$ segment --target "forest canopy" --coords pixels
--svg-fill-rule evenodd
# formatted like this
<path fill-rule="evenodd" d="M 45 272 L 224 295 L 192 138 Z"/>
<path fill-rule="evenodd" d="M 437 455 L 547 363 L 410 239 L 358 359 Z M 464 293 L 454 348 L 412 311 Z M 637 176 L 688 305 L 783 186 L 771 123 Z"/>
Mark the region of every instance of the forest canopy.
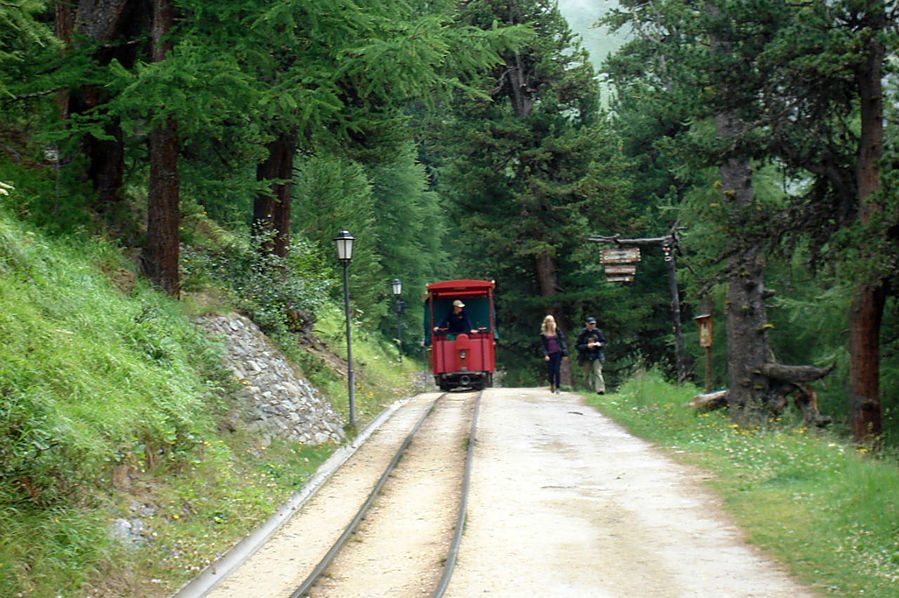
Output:
<path fill-rule="evenodd" d="M 542 383 L 536 345 L 541 318 L 552 313 L 566 332 L 576 333 L 587 315 L 596 317 L 609 340 L 607 372 L 619 383 L 637 368 L 657 367 L 675 379 L 701 380 L 705 359 L 711 359 L 711 386 L 727 389 L 732 416 L 757 421 L 780 409 L 785 396 L 817 396 L 817 407 L 857 440 L 894 439 L 899 366 L 896 299 L 899 246 L 895 96 L 896 3 L 880 1 L 788 2 L 781 0 L 621 0 L 600 25 L 628 40 L 597 68 L 553 1 L 501 0 L 360 3 L 330 0 L 216 3 L 173 0 L 56 3 L 32 0 L 0 4 L 0 179 L 19 191 L 2 209 L 55 235 L 99 235 L 114 238 L 148 280 L 175 299 L 210 284 L 226 287 L 259 323 L 275 331 L 312 319 L 325 302 L 340 300 L 332 238 L 347 229 L 359 239 L 349 281 L 357 322 L 391 339 L 396 331 L 388 281 L 402 278 L 408 307 L 401 317 L 411 355 L 421 334 L 420 294 L 428 281 L 478 277 L 498 282 L 499 359 L 509 385 Z M 622 239 L 670 237 L 667 248 L 645 248 L 633 283 L 608 282 L 591 236 Z M 691 319 L 707 312 L 713 317 L 712 348 L 704 352 Z M 814 368 L 827 377 L 813 382 L 787 367 Z"/>

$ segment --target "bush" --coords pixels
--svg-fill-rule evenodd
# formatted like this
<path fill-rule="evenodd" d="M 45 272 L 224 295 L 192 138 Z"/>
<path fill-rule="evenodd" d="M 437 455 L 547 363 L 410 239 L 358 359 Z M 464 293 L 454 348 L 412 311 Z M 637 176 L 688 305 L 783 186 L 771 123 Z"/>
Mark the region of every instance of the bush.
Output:
<path fill-rule="evenodd" d="M 314 322 L 316 312 L 327 302 L 329 291 L 334 284 L 333 272 L 322 266 L 326 262 L 311 243 L 301 239 L 290 243 L 287 259 L 263 251 L 271 236 L 253 237 L 249 246 L 231 242 L 219 250 L 187 249 L 182 253 L 182 269 L 184 273 L 184 287 L 186 291 L 213 287 L 230 294 L 235 306 L 249 317 L 266 333 L 280 333 L 296 327 L 307 327 Z"/>

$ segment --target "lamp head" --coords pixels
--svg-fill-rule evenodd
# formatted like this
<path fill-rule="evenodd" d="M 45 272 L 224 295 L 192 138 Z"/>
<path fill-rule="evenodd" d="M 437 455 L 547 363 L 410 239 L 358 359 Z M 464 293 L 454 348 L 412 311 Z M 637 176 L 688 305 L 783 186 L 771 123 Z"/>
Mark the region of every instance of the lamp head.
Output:
<path fill-rule="evenodd" d="M 355 239 L 347 230 L 341 230 L 335 239 L 338 260 L 345 263 L 350 262 L 352 258 L 353 244 Z"/>

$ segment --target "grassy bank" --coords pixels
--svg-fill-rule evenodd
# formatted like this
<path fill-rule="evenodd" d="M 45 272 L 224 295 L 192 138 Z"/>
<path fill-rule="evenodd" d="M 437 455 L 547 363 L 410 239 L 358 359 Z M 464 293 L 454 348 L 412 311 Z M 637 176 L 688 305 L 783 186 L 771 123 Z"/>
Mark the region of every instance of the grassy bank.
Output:
<path fill-rule="evenodd" d="M 251 434 L 221 425 L 232 410 L 232 377 L 222 369 L 220 350 L 191 325 L 189 313 L 210 307 L 170 300 L 143 283 L 115 246 L 85 237 L 49 238 L 0 213 L 0 592 L 0 596 L 167 596 L 266 518 L 317 469 L 335 448 L 263 442 Z M 360 424 L 409 387 L 414 364 L 399 373 L 381 345 L 362 334 L 353 343 L 361 358 L 357 368 L 357 405 Z M 287 336 L 278 339 L 338 409 L 346 413 L 346 380 Z M 325 310 L 322 332 L 338 328 L 337 310 Z"/>
<path fill-rule="evenodd" d="M 695 387 L 670 385 L 654 373 L 643 373 L 628 381 L 616 395 L 591 397 L 588 401 L 638 435 L 670 451 L 678 459 L 715 473 L 714 487 L 724 499 L 725 507 L 746 532 L 748 540 L 784 562 L 799 579 L 819 589 L 824 595 L 890 598 L 897 596 L 899 579 L 899 461 L 893 454 L 872 455 L 866 448 L 856 447 L 831 432 L 804 429 L 798 422 L 781 422 L 768 428 L 744 429 L 730 422 L 725 412 L 697 413 L 683 405 L 701 391 Z"/>

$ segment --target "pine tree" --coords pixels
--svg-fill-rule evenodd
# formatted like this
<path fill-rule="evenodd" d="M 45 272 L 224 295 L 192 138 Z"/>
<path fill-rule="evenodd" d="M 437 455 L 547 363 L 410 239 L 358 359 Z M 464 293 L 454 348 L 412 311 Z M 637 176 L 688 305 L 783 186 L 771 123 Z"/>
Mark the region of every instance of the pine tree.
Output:
<path fill-rule="evenodd" d="M 856 219 L 868 229 L 866 238 L 883 238 L 885 228 L 871 229 L 871 223 L 881 221 L 882 201 L 876 193 L 879 178 L 876 166 L 882 138 L 881 72 L 883 56 L 883 34 L 889 23 L 883 2 L 788 3 L 777 1 L 708 1 L 700 11 L 687 2 L 672 0 L 657 3 L 623 2 L 631 12 L 619 12 L 610 22 L 639 21 L 643 36 L 624 53 L 649 59 L 650 74 L 640 75 L 654 95 L 671 99 L 695 126 L 677 139 L 688 144 L 697 164 L 722 163 L 723 205 L 732 207 L 721 221 L 736 244 L 729 244 L 721 254 L 732 261 L 726 270 L 732 278 L 730 288 L 762 291 L 730 298 L 728 321 L 736 321 L 739 314 L 762 314 L 765 294 L 753 257 L 739 249 L 767 250 L 784 242 L 812 238 L 813 257 L 822 246 L 832 249 Z M 877 335 L 884 296 L 883 274 L 852 261 L 859 286 L 855 306 L 850 309 L 851 397 L 851 418 L 862 422 L 859 428 L 875 434 L 879 426 L 879 403 L 877 397 Z M 757 374 L 764 366 L 767 341 L 763 316 L 741 328 L 744 333 L 729 330 L 729 343 L 741 347 L 753 342 L 760 349 L 748 360 L 729 361 L 732 388 L 759 389 L 763 403 L 775 389 Z M 795 181 L 811 181 L 786 210 L 771 210 L 751 195 L 752 169 L 764 159 L 783 165 Z M 714 118 L 718 132 L 718 143 L 709 143 L 702 124 Z M 856 114 L 862 123 L 860 136 L 852 124 Z"/>
<path fill-rule="evenodd" d="M 489 100 L 459 99 L 442 137 L 450 155 L 439 173 L 440 190 L 449 200 L 455 240 L 452 244 L 454 276 L 496 279 L 506 307 L 498 312 L 506 345 L 514 349 L 508 359 L 524 359 L 539 330 L 539 323 L 546 313 L 554 313 L 564 329 L 572 330 L 573 307 L 582 301 L 583 286 L 593 286 L 574 257 L 581 253 L 591 226 L 600 226 L 617 212 L 614 190 L 621 180 L 605 177 L 617 146 L 600 119 L 598 85 L 587 56 L 553 2 L 540 0 L 472 1 L 462 9 L 464 22 L 486 29 L 499 25 L 529 26 L 536 36 L 521 46 L 500 50 L 502 62 L 484 73 L 479 85 Z"/>

